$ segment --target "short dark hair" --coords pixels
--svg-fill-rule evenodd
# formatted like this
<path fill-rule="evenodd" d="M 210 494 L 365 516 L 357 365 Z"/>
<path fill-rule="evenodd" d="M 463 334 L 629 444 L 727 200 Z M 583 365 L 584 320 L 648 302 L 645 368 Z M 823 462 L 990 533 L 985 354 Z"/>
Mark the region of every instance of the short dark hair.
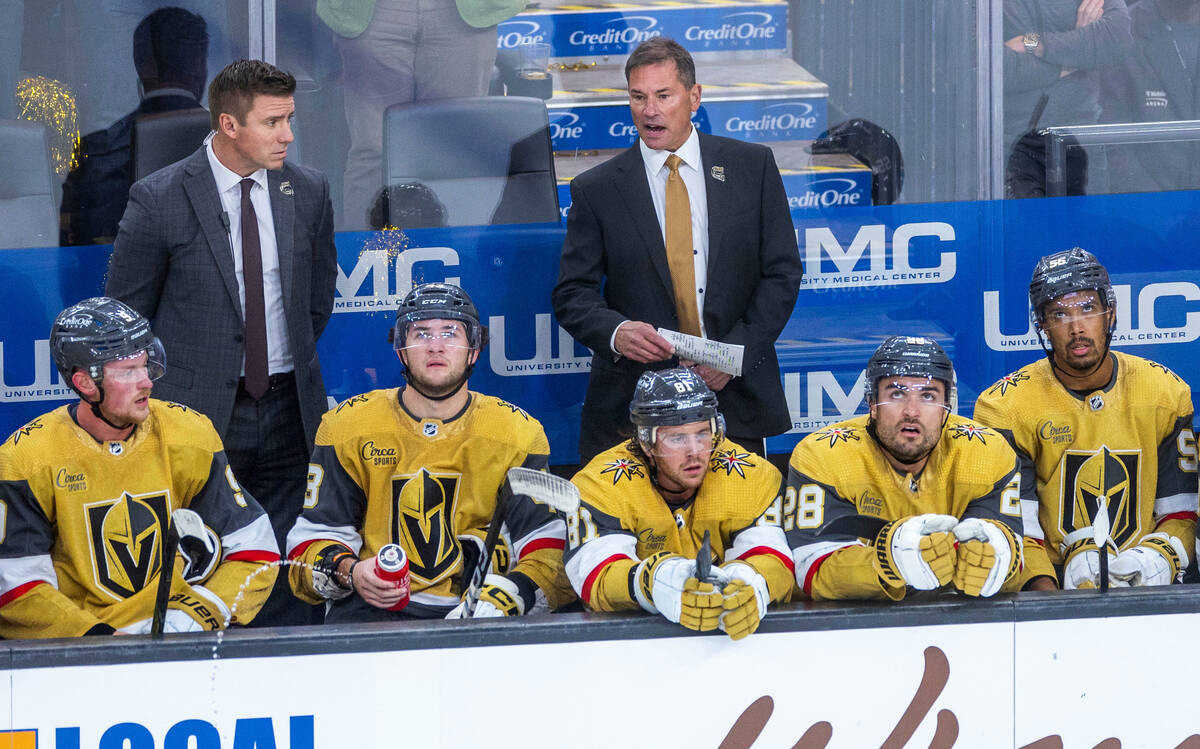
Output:
<path fill-rule="evenodd" d="M 205 20 L 202 16 L 177 7 L 164 7 L 149 13 L 135 28 L 133 40 L 133 56 L 135 68 L 147 90 L 171 85 L 185 87 L 194 92 L 198 99 L 201 94 L 207 73 L 206 63 L 209 37 Z"/>
<path fill-rule="evenodd" d="M 240 124 L 244 124 L 245 117 L 252 107 L 254 98 L 261 95 L 285 97 L 294 95 L 297 80 L 291 74 L 261 60 L 243 60 L 234 61 L 221 70 L 209 85 L 208 102 L 213 130 L 219 130 L 219 118 L 222 113 L 231 114 Z"/>
<path fill-rule="evenodd" d="M 628 84 L 632 70 L 636 68 L 673 60 L 677 69 L 678 78 L 685 88 L 690 90 L 696 84 L 695 64 L 689 52 L 673 39 L 659 36 L 643 41 L 630 55 L 625 64 L 625 76 Z"/>

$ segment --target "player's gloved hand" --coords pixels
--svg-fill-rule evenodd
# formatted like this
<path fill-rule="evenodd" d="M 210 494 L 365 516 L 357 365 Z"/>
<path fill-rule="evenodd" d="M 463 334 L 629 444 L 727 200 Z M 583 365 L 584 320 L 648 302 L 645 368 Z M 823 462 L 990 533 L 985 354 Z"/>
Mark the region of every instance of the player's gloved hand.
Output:
<path fill-rule="evenodd" d="M 178 633 L 183 632 L 206 631 L 206 629 L 186 612 L 178 609 L 168 609 L 164 617 L 163 633 Z M 152 626 L 152 619 L 148 618 L 130 624 L 120 628 L 117 632 L 130 635 L 150 634 Z"/>
<path fill-rule="evenodd" d="M 1100 565 L 1099 550 L 1094 541 L 1090 536 L 1084 537 L 1068 546 L 1065 553 L 1062 578 L 1063 589 L 1093 589 L 1099 587 Z M 1110 568 L 1116 557 L 1109 552 L 1108 556 Z"/>
<path fill-rule="evenodd" d="M 687 581 L 695 576 L 695 562 L 675 553 L 663 551 L 648 557 L 633 569 L 635 596 L 643 609 L 651 613 L 659 613 L 671 622 L 680 623 L 683 605 L 682 599 Z"/>
<path fill-rule="evenodd" d="M 221 547 L 219 538 L 213 530 L 204 525 L 202 518 L 195 511 L 180 509 L 172 513 L 172 519 L 176 526 L 179 537 L 178 551 L 183 557 L 185 562 L 183 577 L 189 583 L 199 583 L 206 579 L 216 567 L 221 555 L 220 551 Z"/>
<path fill-rule="evenodd" d="M 313 565 L 312 574 L 312 587 L 317 594 L 328 600 L 338 600 L 348 596 L 354 591 L 351 582 L 342 575 L 337 573 L 340 562 L 347 559 L 358 560 L 357 555 L 347 547 L 341 544 L 329 544 L 321 549 Z"/>
<path fill-rule="evenodd" d="M 686 628 L 698 631 L 711 631 L 717 628 L 724 610 L 724 597 L 721 590 L 721 582 L 703 582 L 694 577 L 689 577 L 685 583 L 681 598 L 681 609 L 679 623 Z"/>
<path fill-rule="evenodd" d="M 471 618 L 486 618 L 523 615 L 525 611 L 525 603 L 516 584 L 502 575 L 488 574 L 485 578 Z M 463 619 L 466 601 L 462 601 L 446 615 L 445 619 Z"/>
<path fill-rule="evenodd" d="M 925 514 L 892 521 L 882 528 L 873 543 L 876 553 L 874 567 L 880 577 L 895 588 L 906 584 L 918 590 L 932 590 L 948 583 L 952 579 L 957 561 L 952 530 L 959 522 L 957 518 L 947 515 Z"/>
<path fill-rule="evenodd" d="M 720 628 L 734 640 L 742 639 L 755 631 L 765 615 L 770 598 L 769 592 L 765 578 L 752 567 L 744 562 L 735 561 L 724 565 L 721 569 L 732 578 L 722 591 L 724 596 L 723 606 L 724 612 L 720 620 Z"/>
<path fill-rule="evenodd" d="M 1162 532 L 1156 532 L 1143 537 L 1139 544 L 1122 552 L 1110 563 L 1109 570 L 1110 579 L 1115 585 L 1119 582 L 1132 586 L 1142 586 L 1165 585 L 1176 581 L 1178 575 L 1187 565 L 1189 560 L 1183 544 L 1179 539 Z"/>
<path fill-rule="evenodd" d="M 1020 564 L 1021 540 L 1006 527 L 996 522 L 979 518 L 971 518 L 958 523 L 952 531 L 958 542 L 957 559 L 953 581 L 957 589 L 970 596 L 989 597 L 998 592 L 1004 584 L 1017 570 Z"/>

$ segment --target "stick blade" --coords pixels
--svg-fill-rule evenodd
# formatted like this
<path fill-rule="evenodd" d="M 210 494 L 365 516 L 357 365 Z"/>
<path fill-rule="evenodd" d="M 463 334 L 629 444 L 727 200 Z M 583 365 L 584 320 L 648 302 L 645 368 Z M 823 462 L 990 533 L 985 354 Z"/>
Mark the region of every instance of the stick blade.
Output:
<path fill-rule="evenodd" d="M 573 513 L 577 511 L 581 501 L 578 489 L 568 480 L 543 471 L 520 467 L 516 467 L 508 469 L 507 480 L 513 493 L 527 495 L 537 502 L 547 505 L 560 512 Z"/>

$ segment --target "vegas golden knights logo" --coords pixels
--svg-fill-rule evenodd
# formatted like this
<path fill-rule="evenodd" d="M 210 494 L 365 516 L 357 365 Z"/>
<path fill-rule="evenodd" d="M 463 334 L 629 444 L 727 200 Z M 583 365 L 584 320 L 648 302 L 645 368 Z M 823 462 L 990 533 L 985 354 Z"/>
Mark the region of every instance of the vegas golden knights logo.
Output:
<path fill-rule="evenodd" d="M 1116 451 L 1102 446 L 1098 451 L 1067 451 L 1063 457 L 1063 483 L 1060 501 L 1063 505 L 1060 512 L 1064 534 L 1091 526 L 1101 496 L 1106 497 L 1112 538 L 1119 548 L 1139 535 L 1138 495 L 1140 450 Z"/>
<path fill-rule="evenodd" d="M 415 474 L 395 476 L 392 481 L 393 502 L 392 539 L 403 546 L 409 556 L 410 574 L 425 583 L 432 583 L 453 570 L 462 557 L 461 549 L 453 528 L 453 518 L 461 473 L 431 473 L 422 468 Z"/>
<path fill-rule="evenodd" d="M 161 566 L 161 545 L 165 535 L 168 501 L 166 493 L 155 493 L 136 495 L 125 493 L 119 499 L 102 501 L 86 506 L 86 520 L 97 584 L 118 599 L 128 598 L 147 586 L 156 576 Z"/>

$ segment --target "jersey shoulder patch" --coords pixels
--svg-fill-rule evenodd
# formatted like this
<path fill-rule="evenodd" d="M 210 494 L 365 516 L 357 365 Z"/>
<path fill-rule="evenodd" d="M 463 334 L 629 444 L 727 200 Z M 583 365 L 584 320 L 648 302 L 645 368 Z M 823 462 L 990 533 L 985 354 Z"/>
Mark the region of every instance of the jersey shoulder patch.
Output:
<path fill-rule="evenodd" d="M 316 439 L 318 443 L 327 445 L 338 443 L 362 433 L 365 425 L 374 425 L 393 418 L 393 409 L 397 408 L 399 388 L 391 388 L 371 391 L 347 398 L 322 416 Z"/>
<path fill-rule="evenodd" d="M 155 428 L 164 444 L 193 446 L 212 452 L 222 450 L 220 439 L 208 416 L 185 405 L 169 401 L 150 400 L 152 417 L 156 422 Z"/>
<path fill-rule="evenodd" d="M 472 390 L 471 395 L 474 400 L 474 409 L 472 431 L 476 434 L 501 443 L 511 445 L 529 454 L 549 454 L 549 445 L 543 428 L 539 421 L 522 408 L 498 397 L 477 393 Z"/>

